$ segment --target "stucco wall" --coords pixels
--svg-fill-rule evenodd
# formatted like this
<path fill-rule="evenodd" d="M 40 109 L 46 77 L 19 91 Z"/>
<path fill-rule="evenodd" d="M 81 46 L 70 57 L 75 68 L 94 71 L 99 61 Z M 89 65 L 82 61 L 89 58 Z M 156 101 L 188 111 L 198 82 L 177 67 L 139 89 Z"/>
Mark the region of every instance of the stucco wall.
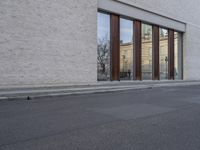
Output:
<path fill-rule="evenodd" d="M 200 79 L 200 67 L 199 69 L 200 63 L 200 40 L 199 42 L 200 36 L 200 20 L 199 16 L 200 12 L 199 5 L 200 7 L 200 1 L 196 0 L 147 0 L 117 0 L 143 9 L 148 10 L 167 17 L 184 22 L 185 24 L 186 22 L 186 32 L 184 35 L 184 79 L 189 80 L 193 80 Z"/>
<path fill-rule="evenodd" d="M 97 29 L 96 28 L 97 17 L 96 13 L 97 9 L 97 1 L 93 0 L 88 0 L 86 1 L 80 0 L 15 0 L 1 0 L 0 3 L 0 86 L 20 85 L 27 85 L 70 84 L 81 84 L 91 82 L 96 82 L 96 38 Z"/>
<path fill-rule="evenodd" d="M 65 85 L 70 84 L 81 84 L 97 82 L 97 77 L 96 50 L 97 46 L 96 41 L 97 33 L 97 0 L 40 0 L 2 0 L 0 3 L 0 86 L 45 85 L 57 85 L 61 84 Z M 184 75 L 185 79 L 200 79 L 200 59 L 199 61 L 200 55 L 200 21 L 199 17 L 200 11 L 200 1 L 194 0 L 137 0 L 114 0 L 119 1 L 171 18 L 186 23 L 186 32 L 184 35 Z"/>

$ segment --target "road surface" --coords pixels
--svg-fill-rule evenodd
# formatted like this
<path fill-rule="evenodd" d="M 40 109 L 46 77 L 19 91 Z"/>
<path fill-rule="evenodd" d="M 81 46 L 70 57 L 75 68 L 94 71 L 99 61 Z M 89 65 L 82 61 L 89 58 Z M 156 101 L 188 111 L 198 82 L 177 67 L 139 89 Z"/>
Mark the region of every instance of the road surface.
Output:
<path fill-rule="evenodd" d="M 35 99 L 28 101 L 24 100 L 10 101 L 0 101 L 0 150 L 200 150 L 200 86 L 190 86 L 186 87 L 173 87 L 157 88 L 142 90 L 131 90 L 120 92 L 71 96 L 47 98 Z"/>

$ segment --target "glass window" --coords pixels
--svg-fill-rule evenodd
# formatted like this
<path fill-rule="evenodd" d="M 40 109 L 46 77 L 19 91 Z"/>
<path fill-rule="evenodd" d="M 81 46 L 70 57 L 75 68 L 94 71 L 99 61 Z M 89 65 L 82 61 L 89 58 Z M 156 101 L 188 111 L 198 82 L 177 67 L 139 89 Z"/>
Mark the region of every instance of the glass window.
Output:
<path fill-rule="evenodd" d="M 120 79 L 123 80 L 129 80 L 133 79 L 133 21 L 128 20 L 120 18 Z"/>
<path fill-rule="evenodd" d="M 151 25 L 143 24 L 142 25 L 142 79 L 145 80 L 152 80 L 152 27 Z"/>
<path fill-rule="evenodd" d="M 174 51 L 175 65 L 174 69 L 175 79 L 177 79 L 181 80 L 183 78 L 182 75 L 182 34 L 177 32 L 175 32 L 174 35 L 174 47 L 175 45 Z"/>
<path fill-rule="evenodd" d="M 97 52 L 97 77 L 98 81 L 103 81 L 110 80 L 110 15 L 102 13 L 98 13 L 98 37 L 97 41 L 98 45 Z"/>
<path fill-rule="evenodd" d="M 159 59 L 160 63 L 159 63 L 160 65 L 160 79 L 163 80 L 168 79 L 168 30 L 166 29 L 160 28 L 159 43 L 160 46 L 159 51 L 160 56 L 159 57 L 160 61 Z"/>

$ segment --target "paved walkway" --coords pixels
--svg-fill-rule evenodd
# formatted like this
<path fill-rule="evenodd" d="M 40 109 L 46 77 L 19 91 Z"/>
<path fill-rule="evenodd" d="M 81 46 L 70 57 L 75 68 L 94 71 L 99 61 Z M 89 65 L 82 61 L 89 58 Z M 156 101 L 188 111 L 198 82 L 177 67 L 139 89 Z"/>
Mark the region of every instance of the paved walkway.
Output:
<path fill-rule="evenodd" d="M 117 82 L 113 81 L 115 82 L 99 82 L 95 84 L 85 85 L 81 85 L 71 86 L 73 85 L 67 86 L 60 85 L 54 86 L 50 86 L 30 87 L 26 86 L 22 87 L 0 87 L 0 100 L 9 100 L 26 99 L 30 99 L 42 97 L 43 97 L 63 96 L 70 95 L 85 94 L 111 92 L 128 90 L 132 89 L 136 90 L 153 88 L 162 87 L 183 86 L 196 85 L 200 85 L 200 81 L 125 81 Z"/>

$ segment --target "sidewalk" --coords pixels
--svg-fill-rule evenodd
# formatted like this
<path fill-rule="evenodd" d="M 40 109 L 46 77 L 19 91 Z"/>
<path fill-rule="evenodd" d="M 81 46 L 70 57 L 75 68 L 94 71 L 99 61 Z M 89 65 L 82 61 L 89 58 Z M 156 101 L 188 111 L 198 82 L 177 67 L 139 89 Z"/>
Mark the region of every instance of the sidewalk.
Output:
<path fill-rule="evenodd" d="M 97 93 L 111 92 L 129 90 L 133 90 L 148 89 L 162 87 L 182 86 L 199 85 L 200 85 L 200 81 L 125 81 L 117 82 L 119 81 L 115 81 L 113 82 L 99 82 L 95 84 L 87 85 L 66 86 L 50 86 L 30 87 L 23 87 L 19 88 L 15 87 L 8 87 L 4 88 L 0 87 L 0 100 L 6 100 L 31 99 L 43 97 L 63 96 L 70 95 L 86 94 Z"/>

